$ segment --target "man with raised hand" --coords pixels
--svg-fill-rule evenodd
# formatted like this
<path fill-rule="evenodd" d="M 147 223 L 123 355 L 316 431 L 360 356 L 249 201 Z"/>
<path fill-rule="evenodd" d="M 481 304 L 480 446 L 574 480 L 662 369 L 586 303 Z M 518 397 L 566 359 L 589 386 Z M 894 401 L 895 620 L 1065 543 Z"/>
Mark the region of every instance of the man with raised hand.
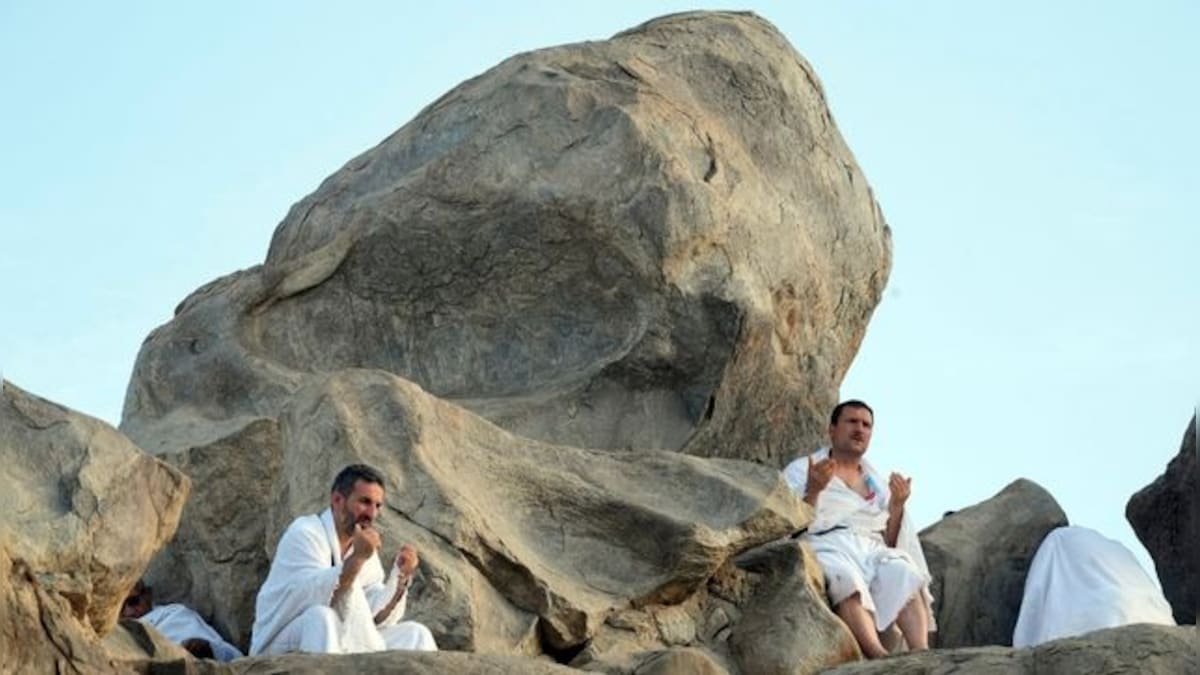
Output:
<path fill-rule="evenodd" d="M 911 479 L 892 472 L 886 482 L 864 457 L 871 440 L 873 428 L 873 410 L 860 400 L 848 400 L 833 408 L 829 429 L 830 445 L 791 462 L 784 470 L 785 481 L 815 509 L 815 518 L 804 534 L 824 571 L 828 596 L 836 612 L 851 630 L 866 657 L 875 658 L 888 655 L 878 635 L 897 623 L 910 649 L 927 649 L 929 632 L 935 630 L 929 588 L 930 577 L 920 543 L 904 507 L 911 493 Z"/>
<path fill-rule="evenodd" d="M 410 545 L 402 546 L 386 579 L 379 557 L 382 539 L 374 524 L 384 505 L 384 479 L 374 468 L 356 463 L 341 470 L 332 484 L 329 508 L 319 514 L 301 516 L 291 523 L 279 543 L 266 581 L 257 596 L 250 655 L 292 652 L 352 653 L 397 649 L 435 651 L 437 647 L 429 630 L 419 623 L 401 620 L 405 610 L 407 590 L 418 564 L 418 552 Z"/>

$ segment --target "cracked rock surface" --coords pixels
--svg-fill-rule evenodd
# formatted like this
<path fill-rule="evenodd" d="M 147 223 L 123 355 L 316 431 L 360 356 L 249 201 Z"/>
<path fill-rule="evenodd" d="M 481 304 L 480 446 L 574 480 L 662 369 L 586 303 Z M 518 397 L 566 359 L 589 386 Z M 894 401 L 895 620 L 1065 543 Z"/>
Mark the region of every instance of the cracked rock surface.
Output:
<path fill-rule="evenodd" d="M 142 452 L 112 426 L 37 397 L 5 381 L 0 387 L 0 672 L 108 670 L 112 665 L 93 639 L 112 630 L 126 593 L 154 553 L 163 546 L 176 529 L 190 481 L 175 468 Z"/>
<path fill-rule="evenodd" d="M 649 448 L 756 460 L 777 466 L 823 439 L 825 418 L 884 287 L 891 265 L 891 235 L 865 179 L 833 123 L 821 86 L 810 67 L 771 24 L 750 13 L 687 13 L 659 18 L 608 39 L 518 54 L 448 92 L 383 142 L 351 160 L 295 205 L 276 229 L 264 264 L 217 279 L 182 301 L 174 318 L 145 339 L 128 390 L 121 428 L 150 452 L 176 452 L 227 436 L 254 419 L 276 416 L 307 378 L 346 368 L 381 369 L 403 377 L 522 436 L 559 444 L 602 449 Z"/>

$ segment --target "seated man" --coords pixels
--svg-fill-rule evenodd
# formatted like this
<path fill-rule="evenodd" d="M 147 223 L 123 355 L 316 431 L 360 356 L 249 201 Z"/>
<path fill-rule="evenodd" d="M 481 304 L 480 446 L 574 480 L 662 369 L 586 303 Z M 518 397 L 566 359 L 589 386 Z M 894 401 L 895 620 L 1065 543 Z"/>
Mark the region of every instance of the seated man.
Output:
<path fill-rule="evenodd" d="M 865 656 L 872 659 L 888 654 L 878 635 L 897 623 L 910 649 L 927 649 L 929 632 L 935 630 L 931 608 L 930 577 L 919 541 L 904 508 L 911 491 L 911 480 L 892 472 L 887 483 L 863 457 L 869 445 L 873 426 L 873 411 L 862 401 L 849 400 L 834 407 L 829 428 L 830 446 L 789 463 L 783 474 L 790 487 L 815 509 L 815 519 L 804 533 L 826 575 L 827 594 L 836 612 L 849 627 Z"/>
<path fill-rule="evenodd" d="M 381 474 L 369 466 L 358 464 L 345 467 L 334 480 L 330 496 L 330 507 L 319 514 L 301 516 L 292 522 L 280 540 L 267 578 L 257 596 L 250 654 L 255 655 L 295 651 L 333 653 L 350 653 L 396 649 L 435 651 L 437 647 L 428 628 L 416 622 L 400 622 L 405 610 L 406 592 L 418 563 L 417 551 L 407 544 L 398 552 L 386 581 L 378 553 L 382 536 L 373 526 L 383 506 L 384 482 Z"/>
<path fill-rule="evenodd" d="M 1060 527 L 1049 533 L 1039 546 L 1027 574 L 1023 598 L 1013 637 L 1013 647 L 1029 647 L 1060 638 L 1074 636 L 1100 629 L 1136 623 L 1175 624 L 1171 609 L 1162 592 L 1137 561 L 1132 552 L 1121 544 L 1086 527 Z"/>
<path fill-rule="evenodd" d="M 136 619 L 152 626 L 169 639 L 180 644 L 195 657 L 202 658 L 214 658 L 220 661 L 228 661 L 244 656 L 239 650 L 229 643 L 196 612 L 181 604 L 169 604 L 153 606 L 152 589 L 140 579 L 130 592 L 121 609 L 121 619 Z"/>

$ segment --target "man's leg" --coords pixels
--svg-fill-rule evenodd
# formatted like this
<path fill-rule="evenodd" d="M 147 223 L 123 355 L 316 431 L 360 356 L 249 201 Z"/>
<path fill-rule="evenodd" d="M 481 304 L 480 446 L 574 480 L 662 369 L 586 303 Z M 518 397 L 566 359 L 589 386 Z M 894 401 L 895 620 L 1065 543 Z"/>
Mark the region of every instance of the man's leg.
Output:
<path fill-rule="evenodd" d="M 261 654 L 271 655 L 297 651 L 316 653 L 338 653 L 342 651 L 338 635 L 340 620 L 332 608 L 325 606 L 315 605 L 308 608 L 284 627 L 268 644 L 262 647 Z"/>
<path fill-rule="evenodd" d="M 380 627 L 379 631 L 389 649 L 395 649 L 425 651 L 438 651 L 434 637 L 427 627 L 415 621 L 404 621 L 393 626 Z"/>
<path fill-rule="evenodd" d="M 878 658 L 889 655 L 887 651 L 882 645 L 877 634 L 875 621 L 871 614 L 863 605 L 859 593 L 855 593 L 844 600 L 836 607 L 836 613 L 847 625 L 856 639 L 866 658 Z"/>
<path fill-rule="evenodd" d="M 897 623 L 910 650 L 923 650 L 928 649 L 928 639 L 929 619 L 925 603 L 919 591 L 909 601 L 900 612 L 897 618 Z"/>
<path fill-rule="evenodd" d="M 338 630 L 340 626 L 340 620 L 334 610 L 327 606 L 311 606 L 295 621 L 299 624 L 299 632 L 297 648 L 300 652 L 321 653 L 339 653 L 341 649 L 338 636 Z"/>

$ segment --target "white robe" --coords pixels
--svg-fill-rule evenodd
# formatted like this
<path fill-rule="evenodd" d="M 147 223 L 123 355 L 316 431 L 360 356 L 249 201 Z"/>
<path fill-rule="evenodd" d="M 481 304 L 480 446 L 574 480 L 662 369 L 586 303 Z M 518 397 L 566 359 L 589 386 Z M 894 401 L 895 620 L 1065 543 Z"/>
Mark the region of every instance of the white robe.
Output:
<path fill-rule="evenodd" d="M 195 611 L 181 604 L 166 604 L 156 606 L 137 620 L 152 626 L 173 642 L 182 643 L 186 640 L 196 638 L 205 640 L 211 645 L 215 659 L 224 662 L 243 657 L 242 653 L 236 647 L 229 643 Z"/>
<path fill-rule="evenodd" d="M 1032 561 L 1026 580 L 1023 598 L 1013 637 L 1013 647 L 1028 647 L 1059 638 L 1080 635 L 1094 630 L 1136 623 L 1175 625 L 1171 609 L 1162 592 L 1137 561 L 1132 552 L 1121 544 L 1087 528 L 1073 526 L 1054 529 L 1041 543 Z"/>
<path fill-rule="evenodd" d="M 874 499 L 866 500 L 835 475 L 817 498 L 815 518 L 803 536 L 811 546 L 826 575 L 827 591 L 834 606 L 858 592 L 863 605 L 874 617 L 878 631 L 882 632 L 891 626 L 904 606 L 919 592 L 928 610 L 930 632 L 937 630 L 932 608 L 933 598 L 929 590 L 930 574 L 916 531 L 907 512 L 903 514 L 895 548 L 887 546 L 883 537 L 888 518 L 887 504 L 891 500 L 887 482 L 864 458 L 861 466 L 875 489 Z M 808 456 L 793 460 L 783 471 L 784 479 L 796 493 L 803 496 L 807 485 Z M 821 448 L 811 455 L 814 463 L 829 456 L 829 448 Z"/>
<path fill-rule="evenodd" d="M 402 622 L 407 596 L 402 597 L 390 614 L 377 626 L 373 618 L 391 599 L 397 587 L 398 571 L 394 565 L 386 581 L 377 552 L 362 565 L 351 588 L 347 588 L 338 607 L 329 606 L 344 564 L 331 510 L 327 509 L 320 514 L 302 516 L 293 521 L 281 538 L 267 578 L 257 596 L 250 655 L 272 654 L 290 651 L 316 651 L 334 653 L 351 653 L 399 649 L 437 650 L 432 635 L 426 627 L 416 622 Z"/>

